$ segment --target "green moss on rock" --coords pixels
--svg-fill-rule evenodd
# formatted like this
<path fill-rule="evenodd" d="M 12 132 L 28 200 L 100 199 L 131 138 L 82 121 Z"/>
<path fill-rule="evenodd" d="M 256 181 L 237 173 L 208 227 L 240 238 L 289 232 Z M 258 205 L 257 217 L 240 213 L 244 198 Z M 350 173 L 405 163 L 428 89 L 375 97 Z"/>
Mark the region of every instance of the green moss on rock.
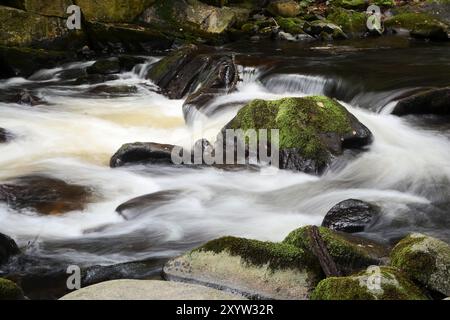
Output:
<path fill-rule="evenodd" d="M 293 34 L 293 35 L 298 34 L 303 34 L 304 32 L 304 28 L 308 26 L 307 22 L 299 18 L 289 18 L 277 17 L 276 20 L 281 29 L 286 32 Z"/>
<path fill-rule="evenodd" d="M 450 246 L 446 243 L 437 239 L 421 234 L 412 234 L 400 241 L 393 249 L 391 255 L 391 264 L 404 272 L 412 279 L 419 282 L 428 288 L 448 296 L 450 295 Z"/>
<path fill-rule="evenodd" d="M 418 38 L 427 38 L 433 40 L 447 40 L 448 36 L 447 35 L 449 28 L 449 26 L 430 15 L 426 13 L 403 12 L 390 18 L 385 21 L 385 26 L 393 28 L 401 28 L 409 30 L 412 36 Z"/>
<path fill-rule="evenodd" d="M 344 277 L 332 277 L 322 280 L 311 295 L 311 300 L 426 300 L 427 296 L 407 278 L 396 269 L 388 267 L 381 267 L 378 269 L 371 268 L 354 276 Z"/>
<path fill-rule="evenodd" d="M 84 16 L 88 21 L 109 22 L 116 22 L 131 23 L 148 7 L 152 5 L 155 1 L 153 0 L 130 0 L 126 1 L 116 0 L 75 0 L 74 2 L 80 7 Z"/>
<path fill-rule="evenodd" d="M 20 300 L 24 298 L 23 292 L 21 288 L 19 287 L 13 282 L 9 280 L 2 278 L 0 278 L 0 300 Z"/>

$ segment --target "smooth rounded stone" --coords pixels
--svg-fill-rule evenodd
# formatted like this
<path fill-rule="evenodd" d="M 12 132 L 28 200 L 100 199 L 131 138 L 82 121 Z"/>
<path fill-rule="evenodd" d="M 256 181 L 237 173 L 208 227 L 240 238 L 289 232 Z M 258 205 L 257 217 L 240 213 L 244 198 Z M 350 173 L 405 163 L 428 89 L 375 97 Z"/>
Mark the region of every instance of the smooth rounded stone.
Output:
<path fill-rule="evenodd" d="M 378 265 L 387 263 L 389 255 L 389 250 L 386 246 L 374 241 L 346 233 L 331 230 L 325 227 L 305 226 L 294 230 L 288 234 L 283 243 L 295 246 L 307 254 L 320 260 L 325 256 L 328 260 L 321 261 L 322 268 L 331 268 L 336 269 L 335 273 L 341 275 L 349 275 L 355 272 L 361 271 L 371 265 Z"/>
<path fill-rule="evenodd" d="M 49 177 L 37 175 L 32 175 L 28 176 L 23 176 L 7 182 L 0 185 L 0 201 L 5 203 L 12 208 L 17 210 L 26 209 L 31 209 L 36 211 L 41 214 L 61 214 L 69 211 L 82 210 L 86 204 L 91 199 L 92 193 L 90 189 L 84 186 L 71 184 L 61 180 Z"/>
<path fill-rule="evenodd" d="M 155 192 L 150 194 L 137 197 L 130 200 L 120 205 L 116 208 L 116 212 L 127 220 L 134 219 L 148 212 L 156 209 L 170 202 L 179 197 L 181 190 L 162 190 L 164 191 Z"/>
<path fill-rule="evenodd" d="M 25 299 L 22 289 L 13 282 L 7 279 L 1 278 L 0 279 L 0 300 L 21 300 Z"/>
<path fill-rule="evenodd" d="M 433 291 L 438 292 L 446 296 L 450 296 L 450 245 L 447 243 L 432 237 L 422 234 L 414 233 L 399 241 L 391 253 L 391 262 L 392 266 L 399 268 L 412 279 L 421 284 L 426 288 Z"/>
<path fill-rule="evenodd" d="M 87 73 L 90 74 L 98 74 L 107 75 L 117 73 L 121 71 L 119 59 L 116 57 L 111 57 L 113 58 L 102 59 L 98 60 L 91 66 L 86 69 Z"/>
<path fill-rule="evenodd" d="M 436 41 L 446 41 L 449 39 L 447 31 L 445 25 L 439 24 L 438 23 L 430 24 L 424 23 L 420 24 L 420 23 L 415 25 L 413 29 L 410 31 L 410 35 L 415 38 L 422 39 L 428 39 Z"/>
<path fill-rule="evenodd" d="M 338 156 L 343 154 L 344 149 L 361 149 L 368 145 L 372 142 L 372 132 L 365 126 L 343 106 L 336 101 L 324 96 L 312 96 L 308 97 L 294 97 L 271 101 L 256 99 L 241 108 L 237 114 L 221 131 L 222 137 L 226 137 L 226 129 L 240 130 L 246 133 L 250 130 L 270 129 L 279 129 L 279 169 L 295 170 L 313 174 L 320 174 L 335 161 Z M 271 141 L 266 141 L 269 149 Z"/>
<path fill-rule="evenodd" d="M 129 143 L 122 146 L 112 157 L 110 161 L 110 166 L 113 168 L 133 164 L 173 164 L 171 152 L 175 146 L 167 144 L 162 144 L 150 142 L 146 143 L 142 142 L 137 142 L 135 143 Z"/>
<path fill-rule="evenodd" d="M 91 84 L 96 84 L 119 79 L 119 76 L 114 74 L 107 75 L 97 74 L 88 74 L 79 77 L 75 80 L 74 84 L 78 85 Z"/>
<path fill-rule="evenodd" d="M 393 114 L 398 116 L 402 116 L 410 114 L 425 114 L 446 115 L 450 115 L 450 87 L 443 88 L 438 88 L 427 90 L 422 92 L 416 93 L 408 97 L 399 100 L 392 113 Z"/>
<path fill-rule="evenodd" d="M 305 28 L 305 31 L 312 36 L 326 40 L 341 40 L 349 38 L 343 31 L 340 27 L 329 21 L 323 20 L 317 20 L 311 22 L 307 28 Z"/>
<path fill-rule="evenodd" d="M 168 262 L 163 269 L 164 278 L 171 281 L 180 281 L 203 284 L 211 287 L 238 293 L 252 299 L 307 299 L 310 293 L 318 282 L 323 276 L 318 262 L 301 250 L 291 245 L 280 243 L 275 243 L 231 237 L 223 237 L 209 242 L 204 245 Z"/>
<path fill-rule="evenodd" d="M 376 206 L 360 200 L 348 199 L 337 204 L 330 209 L 325 216 L 321 226 L 334 230 L 351 233 L 356 232 L 362 232 L 367 227 L 371 225 L 380 214 L 380 209 Z"/>
<path fill-rule="evenodd" d="M 311 296 L 311 300 L 428 300 L 428 298 L 420 288 L 419 288 L 403 274 L 394 268 L 382 266 L 383 267 L 371 266 L 367 270 L 355 275 L 344 277 L 332 277 L 322 280 L 317 286 Z"/>
<path fill-rule="evenodd" d="M 129 55 L 123 54 L 125 55 L 119 55 L 118 57 L 120 66 L 122 71 L 131 71 L 136 65 L 145 63 L 147 60 L 147 58 L 139 56 Z"/>
<path fill-rule="evenodd" d="M 176 282 L 172 282 L 153 280 L 113 280 L 86 287 L 63 296 L 60 300 L 242 300 L 245 299 L 241 296 L 199 285 Z"/>
<path fill-rule="evenodd" d="M 20 253 L 20 250 L 14 240 L 8 236 L 4 234 L 0 233 L 0 265 L 8 261 L 10 257 Z"/>

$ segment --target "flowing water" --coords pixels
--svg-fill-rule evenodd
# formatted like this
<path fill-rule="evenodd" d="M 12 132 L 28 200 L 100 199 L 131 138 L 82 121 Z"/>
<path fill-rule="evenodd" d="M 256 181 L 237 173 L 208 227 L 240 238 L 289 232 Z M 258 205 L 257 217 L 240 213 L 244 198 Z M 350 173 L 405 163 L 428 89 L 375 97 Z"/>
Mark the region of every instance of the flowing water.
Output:
<path fill-rule="evenodd" d="M 94 62 L 73 63 L 56 69 L 40 71 L 28 80 L 16 78 L 0 81 L 0 89 L 12 91 L 31 87 L 34 93 L 48 101 L 48 105 L 29 106 L 0 102 L 0 126 L 13 133 L 15 138 L 9 143 L 0 145 L 0 181 L 29 174 L 40 174 L 91 187 L 97 196 L 83 211 L 76 211 L 57 216 L 43 216 L 27 210 L 16 211 L 0 203 L 0 231 L 13 237 L 28 255 L 37 259 L 29 269 L 21 269 L 21 274 L 45 272 L 57 265 L 77 264 L 83 267 L 97 265 L 111 265 L 133 261 L 156 261 L 149 273 L 128 275 L 139 278 L 159 273 L 163 261 L 213 238 L 230 235 L 280 242 L 291 230 L 306 224 L 320 224 L 327 211 L 337 202 L 350 198 L 376 202 L 382 209 L 382 218 L 363 235 L 388 243 L 410 231 L 422 231 L 450 241 L 450 129 L 447 121 L 413 117 L 399 118 L 389 114 L 398 97 L 417 88 L 448 85 L 450 70 L 450 45 L 393 45 L 387 41 L 375 44 L 345 43 L 338 46 L 264 43 L 234 44 L 223 49 L 234 51 L 242 73 L 238 91 L 216 99 L 205 110 L 213 116 L 207 118 L 199 114 L 190 115 L 188 125 L 184 121 L 182 111 L 183 100 L 169 100 L 157 92 L 155 86 L 144 78 L 145 72 L 159 57 L 148 57 L 148 63 L 138 66 L 107 85 L 137 85 L 138 92 L 113 98 L 89 93 L 90 85 L 69 85 L 61 83 L 58 77 L 60 71 L 88 66 Z M 272 99 L 301 95 L 324 94 L 337 98 L 374 133 L 375 140 L 367 151 L 356 155 L 349 152 L 321 177 L 286 171 L 227 171 L 211 168 L 196 169 L 165 166 L 136 166 L 110 169 L 108 160 L 123 143 L 142 141 L 187 145 L 201 137 L 212 139 L 245 102 L 255 98 Z M 115 211 L 117 206 L 134 197 L 162 190 L 181 190 L 173 200 L 134 219 L 126 220 Z M 52 286 L 50 279 L 39 284 L 41 292 Z M 4 272 L 14 273 L 16 266 L 11 265 Z"/>

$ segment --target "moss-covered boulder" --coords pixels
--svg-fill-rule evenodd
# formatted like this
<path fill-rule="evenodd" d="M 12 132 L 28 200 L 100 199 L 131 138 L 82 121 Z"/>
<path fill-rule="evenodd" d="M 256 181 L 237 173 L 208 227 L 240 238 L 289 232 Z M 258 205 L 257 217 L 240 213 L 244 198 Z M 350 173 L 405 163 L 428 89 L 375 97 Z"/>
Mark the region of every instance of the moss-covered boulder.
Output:
<path fill-rule="evenodd" d="M 437 239 L 418 233 L 410 235 L 399 242 L 392 251 L 391 256 L 391 261 L 392 265 L 400 269 L 412 279 L 422 284 L 428 289 L 442 294 L 448 296 L 450 295 L 450 245 Z"/>
<path fill-rule="evenodd" d="M 67 17 L 68 15 L 66 12 L 67 8 L 75 2 L 72 0 L 6 0 L 2 1 L 4 5 L 13 7 L 19 9 L 45 16 L 62 17 Z"/>
<path fill-rule="evenodd" d="M 318 235 L 314 235 L 313 231 L 316 227 L 310 226 L 305 226 L 291 232 L 283 241 L 283 243 L 295 246 L 310 256 L 317 257 L 318 253 L 316 249 L 317 245 L 317 237 L 319 237 L 324 246 L 322 249 L 326 250 L 325 255 L 329 255 L 333 261 L 340 275 L 348 275 L 366 268 L 371 265 L 383 263 L 388 255 L 388 251 L 386 247 L 373 241 L 359 237 L 354 236 L 344 233 L 333 231 L 324 227 L 318 227 Z"/>
<path fill-rule="evenodd" d="M 0 264 L 7 262 L 10 257 L 20 253 L 20 251 L 16 243 L 13 239 L 8 236 L 1 233 L 0 234 Z"/>
<path fill-rule="evenodd" d="M 186 96 L 187 98 L 183 107 L 183 111 L 186 117 L 191 113 L 192 108 L 200 110 L 212 99 L 217 96 L 228 93 L 235 90 L 239 77 L 237 68 L 232 54 L 227 52 L 219 51 L 214 48 L 200 45 L 188 45 L 173 52 L 155 64 L 148 72 L 147 78 L 151 80 L 162 89 L 163 93 L 170 98 L 179 99 Z"/>
<path fill-rule="evenodd" d="M 385 21 L 385 26 L 389 28 L 400 28 L 405 29 L 409 31 L 411 36 L 421 39 L 427 39 L 439 41 L 448 40 L 449 26 L 432 16 L 427 13 L 404 12 L 393 16 Z"/>
<path fill-rule="evenodd" d="M 111 22 L 117 22 L 130 23 L 134 21 L 145 9 L 153 4 L 156 0 L 130 0 L 126 1 L 116 0 L 75 0 L 76 4 L 80 7 L 84 16 L 88 21 Z"/>
<path fill-rule="evenodd" d="M 22 289 L 19 287 L 13 282 L 9 280 L 2 278 L 0 278 L 0 300 L 20 300 L 24 299 L 24 295 Z"/>
<path fill-rule="evenodd" d="M 267 7 L 266 10 L 275 16 L 288 17 L 294 17 L 300 14 L 301 10 L 299 3 L 293 0 L 272 0 Z"/>
<path fill-rule="evenodd" d="M 248 9 L 237 7 L 221 7 L 211 6 L 195 0 L 157 0 L 155 4 L 144 11 L 139 21 L 146 23 L 149 27 L 169 33 L 173 36 L 185 39 L 192 42 L 201 41 L 220 42 L 227 38 L 227 34 L 233 27 L 241 25 L 248 19 L 250 11 Z"/>
<path fill-rule="evenodd" d="M 311 295 L 311 300 L 426 300 L 427 296 L 404 275 L 394 268 L 386 267 L 372 267 L 367 270 L 356 275 L 345 277 L 332 277 L 322 280 Z"/>
<path fill-rule="evenodd" d="M 366 14 L 363 12 L 351 10 L 347 10 L 342 8 L 333 8 L 327 16 L 327 20 L 335 24 L 341 28 L 345 34 L 350 35 L 359 35 L 365 32 L 367 28 L 366 26 L 367 18 Z"/>
<path fill-rule="evenodd" d="M 201 283 L 212 287 L 239 293 L 251 298 L 262 299 L 307 299 L 311 291 L 322 277 L 320 266 L 299 248 L 288 244 L 281 244 L 231 237 L 225 237 L 211 241 L 204 245 L 168 262 L 163 269 L 164 277 L 168 280 Z"/>
<path fill-rule="evenodd" d="M 341 40 L 349 38 L 340 27 L 330 21 L 324 20 L 316 20 L 310 22 L 309 27 L 305 31 L 309 34 L 319 39 L 324 40 Z"/>
<path fill-rule="evenodd" d="M 70 52 L 57 51 L 40 49 L 35 49 L 19 47 L 0 46 L 0 64 L 2 67 L 0 71 L 0 78 L 6 78 L 18 76 L 24 77 L 28 77 L 36 71 L 43 68 L 50 68 L 67 61 L 75 59 L 75 55 Z"/>
<path fill-rule="evenodd" d="M 313 96 L 298 98 L 286 98 L 274 101 L 254 100 L 244 106 L 232 120 L 228 123 L 224 129 L 241 129 L 245 132 L 249 130 L 268 129 L 279 129 L 279 164 L 280 168 L 319 174 L 329 165 L 335 157 L 341 154 L 345 148 L 360 148 L 370 144 L 372 137 L 371 132 L 340 104 L 335 100 L 321 96 Z"/>
<path fill-rule="evenodd" d="M 81 47 L 85 41 L 84 33 L 80 30 L 69 30 L 66 25 L 66 20 L 58 17 L 51 17 L 39 15 L 34 13 L 4 6 L 0 6 L 0 20 L 2 23 L 2 27 L 0 30 L 0 46 L 29 46 L 64 50 Z"/>

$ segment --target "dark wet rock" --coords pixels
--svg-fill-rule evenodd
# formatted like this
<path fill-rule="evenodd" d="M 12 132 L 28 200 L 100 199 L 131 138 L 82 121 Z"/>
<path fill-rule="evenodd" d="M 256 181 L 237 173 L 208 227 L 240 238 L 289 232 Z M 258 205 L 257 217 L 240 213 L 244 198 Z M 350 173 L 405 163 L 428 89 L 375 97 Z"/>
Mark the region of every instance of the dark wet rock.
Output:
<path fill-rule="evenodd" d="M 69 80 L 86 77 L 87 75 L 86 70 L 81 68 L 72 68 L 74 69 L 69 69 L 63 70 L 57 74 L 57 77 L 62 80 Z"/>
<path fill-rule="evenodd" d="M 339 276 L 348 275 L 362 270 L 372 265 L 378 265 L 383 264 L 388 260 L 389 250 L 387 246 L 371 240 L 341 232 L 331 230 L 325 227 L 305 226 L 291 232 L 282 242 L 299 248 L 309 255 L 318 258 L 324 272 L 327 273 L 325 267 L 329 268 L 333 265 L 334 271 L 333 276 Z M 324 257 L 327 258 L 323 262 Z"/>
<path fill-rule="evenodd" d="M 325 216 L 321 226 L 323 226 L 334 230 L 352 233 L 355 232 L 362 232 L 365 228 L 369 226 L 379 217 L 380 209 L 376 206 L 360 200 L 349 199 L 341 202 L 332 207 Z"/>
<path fill-rule="evenodd" d="M 137 88 L 136 86 L 126 85 L 117 86 L 103 85 L 99 85 L 89 89 L 89 91 L 88 92 L 92 94 L 119 96 L 128 95 L 133 94 L 137 92 Z"/>
<path fill-rule="evenodd" d="M 0 234 L 0 265 L 8 261 L 9 258 L 20 253 L 20 251 L 16 243 L 13 239 L 8 236 L 1 233 Z"/>
<path fill-rule="evenodd" d="M 74 82 L 74 84 L 78 85 L 91 84 L 96 84 L 103 83 L 107 81 L 110 81 L 119 79 L 119 76 L 114 74 L 107 75 L 95 74 L 88 74 L 77 78 Z"/>
<path fill-rule="evenodd" d="M 433 291 L 441 293 L 444 297 L 450 295 L 450 245 L 447 243 L 432 237 L 423 234 L 415 233 L 406 237 L 396 244 L 391 253 L 391 264 L 404 272 L 413 280 L 421 284 L 426 288 Z"/>
<path fill-rule="evenodd" d="M 249 18 L 250 10 L 245 8 L 224 6 L 222 7 L 211 6 L 196 0 L 157 0 L 155 4 L 145 10 L 139 19 L 139 21 L 146 24 L 151 29 L 160 30 L 173 37 L 188 40 L 189 42 L 196 41 L 215 43 L 221 42 L 228 39 L 228 34 L 234 27 L 238 27 Z"/>
<path fill-rule="evenodd" d="M 415 38 L 422 39 L 428 39 L 438 41 L 444 41 L 448 40 L 448 34 L 447 29 L 443 26 L 439 24 L 429 24 L 424 23 L 420 24 L 416 24 L 412 30 L 410 31 L 410 35 Z"/>
<path fill-rule="evenodd" d="M 0 185 L 0 201 L 6 203 L 12 208 L 17 210 L 26 209 L 31 209 L 36 211 L 41 214 L 61 214 L 69 211 L 82 210 L 92 195 L 91 191 L 88 187 L 68 183 L 61 180 L 44 176 L 34 175 L 16 178 Z"/>
<path fill-rule="evenodd" d="M 132 199 L 118 206 L 116 210 L 119 214 L 127 220 L 135 219 L 145 213 L 156 209 L 170 202 L 179 197 L 181 191 L 177 190 L 164 190 L 141 196 Z"/>
<path fill-rule="evenodd" d="M 0 143 L 4 143 L 7 142 L 11 139 L 13 135 L 9 132 L 6 130 L 2 128 L 0 128 Z"/>
<path fill-rule="evenodd" d="M 1 278 L 0 279 L 0 300 L 21 300 L 25 299 L 22 289 L 13 282 L 7 279 Z"/>
<path fill-rule="evenodd" d="M 134 143 L 129 143 L 122 146 L 112 157 L 110 161 L 110 166 L 114 168 L 114 167 L 118 167 L 131 164 L 173 164 L 171 155 L 172 151 L 175 146 L 173 145 L 154 143 L 150 142 L 146 143 L 140 142 Z"/>
<path fill-rule="evenodd" d="M 87 73 L 90 74 L 96 74 L 107 75 L 117 73 L 121 71 L 119 59 L 117 57 L 113 57 L 111 58 L 107 58 L 98 60 L 91 66 L 86 69 Z"/>
<path fill-rule="evenodd" d="M 425 114 L 448 115 L 450 114 L 450 86 L 445 88 L 432 89 L 417 93 L 410 96 L 402 99 L 398 102 L 393 111 L 392 114 L 400 116 L 411 114 Z"/>
<path fill-rule="evenodd" d="M 274 101 L 254 100 L 242 108 L 238 113 L 224 128 L 221 133 L 225 140 L 225 130 L 230 129 L 236 130 L 241 129 L 245 132 L 249 130 L 268 129 L 278 129 L 280 138 L 279 145 L 279 165 L 281 169 L 286 169 L 302 171 L 308 173 L 320 174 L 346 149 L 360 149 L 370 144 L 372 140 L 372 135 L 369 129 L 361 123 L 338 102 L 329 98 L 320 96 L 300 98 L 286 98 Z M 272 146 L 268 141 L 268 149 Z"/>
<path fill-rule="evenodd" d="M 36 106 L 37 105 L 46 104 L 46 102 L 42 99 L 32 94 L 27 90 L 22 90 L 16 95 L 15 100 L 16 103 L 24 105 Z"/>
<path fill-rule="evenodd" d="M 405 274 L 394 268 L 383 266 L 378 268 L 373 266 L 360 273 L 345 277 L 332 277 L 322 280 L 317 286 L 311 296 L 311 300 L 428 300 L 427 295 L 413 282 Z"/>
<path fill-rule="evenodd" d="M 70 52 L 43 50 L 26 48 L 3 46 L 0 45 L 0 64 L 3 68 L 0 68 L 0 78 L 6 78 L 19 76 L 22 77 L 28 77 L 38 70 L 46 68 L 51 68 L 61 63 L 75 58 Z"/>
<path fill-rule="evenodd" d="M 215 288 L 236 292 L 252 299 L 307 299 L 310 293 L 323 276 L 318 262 L 302 250 L 290 244 L 266 242 L 233 237 L 223 237 L 209 242 L 204 245 L 168 262 L 163 269 L 163 275 L 166 280 L 199 283 Z"/>
<path fill-rule="evenodd" d="M 347 39 L 348 37 L 343 31 L 340 27 L 329 21 L 323 20 L 317 20 L 309 23 L 309 26 L 304 30 L 310 35 L 323 40 L 338 40 Z"/>
<path fill-rule="evenodd" d="M 102 52 L 119 53 L 121 54 L 126 52 L 131 53 L 139 53 L 144 52 L 153 53 L 156 51 L 163 51 L 168 49 L 173 45 L 173 40 L 166 36 L 164 32 L 154 29 L 127 23 L 114 23 L 88 22 L 87 27 L 91 39 L 92 49 Z"/>
<path fill-rule="evenodd" d="M 239 77 L 237 69 L 232 54 L 219 52 L 212 48 L 204 46 L 190 45 L 173 52 L 155 64 L 148 72 L 147 78 L 151 80 L 162 89 L 164 94 L 173 99 L 180 99 L 187 96 L 183 109 L 186 116 L 191 107 L 200 109 L 216 96 L 228 93 L 234 90 Z"/>

